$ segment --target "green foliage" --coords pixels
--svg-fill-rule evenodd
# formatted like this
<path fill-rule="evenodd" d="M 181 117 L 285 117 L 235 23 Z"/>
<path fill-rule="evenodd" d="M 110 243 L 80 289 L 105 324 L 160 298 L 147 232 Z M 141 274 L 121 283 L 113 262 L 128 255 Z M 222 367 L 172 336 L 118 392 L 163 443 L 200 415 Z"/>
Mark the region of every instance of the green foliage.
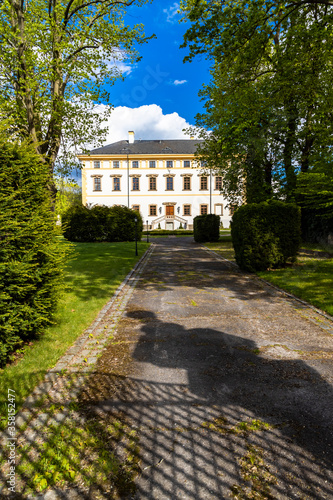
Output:
<path fill-rule="evenodd" d="M 63 285 L 63 270 L 68 246 L 62 245 L 56 233 L 54 216 L 50 209 L 50 200 L 46 188 L 49 178 L 48 166 L 41 162 L 31 147 L 5 141 L 0 138 L 0 287 L 2 291 L 0 295 L 0 366 L 5 363 L 10 353 L 24 342 L 42 333 L 45 326 L 51 323 L 54 310 Z"/>
<path fill-rule="evenodd" d="M 303 208 L 301 209 L 301 216 L 302 240 L 307 242 L 316 243 L 331 243 L 330 239 L 333 234 L 333 214 L 329 217 L 326 210 Z"/>
<path fill-rule="evenodd" d="M 296 205 L 284 203 L 279 201 L 272 201 L 260 203 L 244 205 L 237 209 L 233 216 L 231 224 L 231 233 L 235 254 L 236 261 L 240 268 L 252 272 L 285 265 L 288 259 L 295 259 L 300 243 L 301 228 L 300 215 L 300 210 Z"/>
<path fill-rule="evenodd" d="M 72 206 L 76 205 L 77 206 L 82 204 L 82 195 L 80 186 L 75 182 L 71 181 L 67 181 L 63 179 L 56 180 L 57 193 L 55 207 L 55 213 L 61 216 Z"/>
<path fill-rule="evenodd" d="M 332 164 L 330 163 L 323 168 L 316 167 L 307 173 L 300 173 L 297 178 L 297 188 L 296 192 L 298 196 L 299 203 L 304 207 L 311 210 L 318 210 L 318 214 L 320 217 L 333 218 L 333 173 Z"/>
<path fill-rule="evenodd" d="M 194 217 L 194 240 L 197 242 L 211 242 L 218 241 L 219 235 L 220 219 L 218 215 L 212 214 L 208 214 L 206 215 L 202 215 Z"/>
<path fill-rule="evenodd" d="M 35 146 L 37 152 L 46 159 L 51 171 L 56 167 L 62 171 L 71 167 L 78 147 L 83 148 L 89 144 L 100 145 L 106 134 L 105 120 L 112 108 L 105 105 L 105 117 L 95 108 L 98 103 L 110 103 L 110 96 L 106 89 L 112 85 L 117 78 L 124 78 L 118 63 L 122 61 L 133 63 L 139 59 L 135 46 L 146 41 L 142 25 L 128 26 L 125 21 L 127 7 L 134 4 L 143 5 L 147 0 L 88 0 L 83 2 L 68 0 L 61 1 L 41 0 L 2 0 L 0 7 L 0 38 L 1 42 L 0 63 L 0 116 L 12 117 L 13 123 L 12 128 L 19 137 L 29 138 Z M 62 160 L 57 159 L 60 151 Z"/>
<path fill-rule="evenodd" d="M 273 2 L 266 0 L 258 2 L 223 0 L 216 2 L 212 0 L 184 0 L 181 5 L 186 20 L 191 22 L 185 34 L 183 47 L 189 47 L 188 61 L 202 53 L 212 61 L 212 80 L 204 86 L 200 94 L 205 102 L 205 112 L 197 117 L 197 124 L 201 129 L 200 135 L 205 141 L 199 152 L 199 158 L 223 175 L 223 191 L 234 204 L 240 196 L 245 196 L 247 203 L 257 203 L 271 198 L 273 189 L 289 201 L 294 201 L 297 175 L 300 170 L 307 177 L 314 166 L 324 163 L 331 165 L 333 128 L 331 115 L 333 67 L 333 7 L 331 2 L 319 1 Z M 309 189 L 316 180 L 313 175 L 307 185 Z M 326 192 L 324 201 L 333 200 Z"/>
<path fill-rule="evenodd" d="M 136 225 L 137 227 L 137 239 L 141 240 L 143 225 L 142 218 L 139 212 L 130 209 L 124 206 L 115 205 L 111 207 L 97 205 L 92 207 L 76 206 L 71 207 L 63 216 L 64 234 L 65 238 L 71 241 L 82 242 L 99 242 L 106 241 L 110 242 L 131 241 L 135 240 Z M 134 222 L 137 217 L 137 223 Z"/>

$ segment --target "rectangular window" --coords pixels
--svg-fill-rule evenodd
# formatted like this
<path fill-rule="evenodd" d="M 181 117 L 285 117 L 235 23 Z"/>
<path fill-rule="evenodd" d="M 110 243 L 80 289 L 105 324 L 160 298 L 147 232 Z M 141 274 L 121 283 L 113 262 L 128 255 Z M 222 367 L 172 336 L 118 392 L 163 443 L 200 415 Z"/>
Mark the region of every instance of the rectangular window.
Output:
<path fill-rule="evenodd" d="M 139 162 L 137 161 L 132 161 L 132 168 L 139 168 Z"/>
<path fill-rule="evenodd" d="M 116 177 L 114 178 L 113 179 L 113 191 L 120 191 L 120 178 Z"/>
<path fill-rule="evenodd" d="M 191 205 L 184 205 L 183 208 L 183 215 L 186 216 L 190 216 L 191 214 Z"/>
<path fill-rule="evenodd" d="M 183 190 L 191 190 L 191 177 L 187 176 L 189 177 L 184 177 L 183 180 Z"/>
<path fill-rule="evenodd" d="M 101 178 L 99 177 L 94 177 L 94 191 L 101 191 Z"/>
<path fill-rule="evenodd" d="M 207 163 L 206 161 L 201 161 L 200 164 L 201 167 L 204 168 L 206 167 Z"/>
<path fill-rule="evenodd" d="M 167 162 L 166 160 L 166 167 L 169 168 L 173 168 L 173 162 L 172 160 L 168 160 Z"/>
<path fill-rule="evenodd" d="M 138 205 L 132 205 L 132 209 L 136 211 L 139 211 L 140 210 L 140 206 Z"/>
<path fill-rule="evenodd" d="M 154 191 L 156 191 L 156 178 L 154 177 L 150 177 L 149 180 L 149 190 Z"/>
<path fill-rule="evenodd" d="M 100 161 L 94 161 L 94 168 L 100 168 Z"/>
<path fill-rule="evenodd" d="M 113 161 L 113 168 L 119 168 L 120 164 L 120 162 L 118 161 Z"/>
<path fill-rule="evenodd" d="M 149 205 L 149 215 L 152 216 L 156 216 L 157 214 L 157 206 L 155 205 Z"/>
<path fill-rule="evenodd" d="M 222 187 L 222 176 L 216 176 L 215 179 L 215 190 L 217 190 L 221 191 Z"/>
<path fill-rule="evenodd" d="M 149 168 L 156 168 L 156 161 L 149 161 Z"/>
<path fill-rule="evenodd" d="M 173 190 L 173 177 L 167 177 L 166 182 L 166 190 Z"/>
<path fill-rule="evenodd" d="M 208 214 L 208 205 L 200 205 L 200 213 L 201 215 L 205 215 Z"/>
<path fill-rule="evenodd" d="M 184 165 L 183 163 L 184 168 L 190 167 L 191 165 L 191 164 L 190 160 L 184 160 Z"/>
<path fill-rule="evenodd" d="M 208 180 L 206 176 L 201 176 L 200 181 L 200 190 L 207 190 L 208 188 Z"/>
<path fill-rule="evenodd" d="M 132 180 L 132 190 L 134 191 L 138 191 L 139 189 L 139 177 L 133 177 Z"/>

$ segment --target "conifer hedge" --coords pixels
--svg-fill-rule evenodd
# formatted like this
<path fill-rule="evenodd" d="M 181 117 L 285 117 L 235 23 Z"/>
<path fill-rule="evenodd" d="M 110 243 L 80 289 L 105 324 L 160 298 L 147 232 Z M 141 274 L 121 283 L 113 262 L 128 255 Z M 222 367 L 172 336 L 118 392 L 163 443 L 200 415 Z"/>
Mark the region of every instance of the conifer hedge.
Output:
<path fill-rule="evenodd" d="M 197 242 L 214 242 L 219 240 L 219 236 L 220 220 L 219 216 L 214 214 L 207 214 L 205 215 L 196 216 L 193 221 L 194 239 Z"/>
<path fill-rule="evenodd" d="M 9 142 L 0 136 L 0 366 L 4 365 L 10 353 L 24 342 L 42 334 L 44 328 L 52 322 L 52 317 L 63 282 L 63 272 L 68 244 L 61 242 L 61 238 L 56 235 L 55 222 L 47 187 L 49 176 L 47 166 L 41 163 L 38 157 L 30 146 Z"/>
<path fill-rule="evenodd" d="M 62 219 L 64 230 L 64 235 L 69 241 L 78 242 L 101 242 L 105 241 L 110 242 L 134 241 L 135 237 L 136 225 L 137 227 L 137 239 L 141 240 L 143 225 L 142 218 L 139 212 L 128 208 L 124 206 L 115 205 L 111 207 L 96 205 L 92 207 L 80 206 L 73 206 L 65 213 Z M 137 225 L 135 222 L 135 217 L 137 220 Z"/>
<path fill-rule="evenodd" d="M 236 261 L 240 268 L 252 272 L 285 265 L 288 259 L 294 260 L 297 254 L 301 240 L 301 222 L 300 209 L 296 205 L 275 200 L 267 202 L 248 204 L 242 206 L 235 211 L 231 223 L 231 233 L 235 254 Z"/>

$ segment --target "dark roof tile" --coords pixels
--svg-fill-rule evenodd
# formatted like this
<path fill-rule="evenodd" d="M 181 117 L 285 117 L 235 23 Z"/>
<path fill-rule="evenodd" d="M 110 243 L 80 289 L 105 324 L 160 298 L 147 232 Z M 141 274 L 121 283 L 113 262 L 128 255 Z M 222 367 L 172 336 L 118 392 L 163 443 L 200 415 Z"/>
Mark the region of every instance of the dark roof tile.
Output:
<path fill-rule="evenodd" d="M 180 140 L 137 140 L 133 143 L 130 144 L 127 140 L 119 141 L 115 143 L 102 147 L 90 151 L 90 155 L 94 156 L 103 155 L 108 155 L 121 154 L 125 155 L 129 154 L 151 154 L 155 155 L 164 154 L 194 154 L 198 145 L 204 141 L 192 139 Z"/>

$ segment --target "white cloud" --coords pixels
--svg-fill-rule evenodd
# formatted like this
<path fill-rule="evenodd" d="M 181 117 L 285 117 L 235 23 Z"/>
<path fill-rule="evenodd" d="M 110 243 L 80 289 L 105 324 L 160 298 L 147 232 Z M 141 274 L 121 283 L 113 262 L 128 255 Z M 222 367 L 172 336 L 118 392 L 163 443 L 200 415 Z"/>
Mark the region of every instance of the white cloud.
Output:
<path fill-rule="evenodd" d="M 108 126 L 109 130 L 106 144 L 128 139 L 128 131 L 135 131 L 135 140 L 142 139 L 187 139 L 190 137 L 184 133 L 183 129 L 187 128 L 191 125 L 176 112 L 168 114 L 163 114 L 161 107 L 155 104 L 145 105 L 136 108 L 131 108 L 123 106 L 116 107 L 112 112 L 108 122 Z M 102 112 L 104 109 L 104 105 L 100 105 L 96 108 Z"/>
<path fill-rule="evenodd" d="M 174 80 L 173 84 L 176 85 L 181 85 L 187 83 L 187 80 L 176 80 L 178 79 Z"/>
<path fill-rule="evenodd" d="M 163 9 L 163 13 L 167 14 L 167 22 L 173 23 L 177 22 L 176 16 L 180 13 L 178 12 L 180 7 L 179 3 L 175 2 L 173 2 L 175 3 L 168 8 L 167 9 Z"/>

